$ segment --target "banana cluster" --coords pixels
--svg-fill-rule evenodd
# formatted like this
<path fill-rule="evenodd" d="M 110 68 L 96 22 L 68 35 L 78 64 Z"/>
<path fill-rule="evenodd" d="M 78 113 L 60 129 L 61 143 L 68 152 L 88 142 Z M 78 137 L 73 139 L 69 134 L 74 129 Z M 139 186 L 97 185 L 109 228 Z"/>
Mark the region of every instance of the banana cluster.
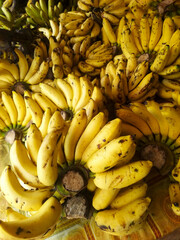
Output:
<path fill-rule="evenodd" d="M 153 100 L 148 100 L 143 103 L 136 102 L 130 103 L 130 107 L 125 107 L 117 108 L 116 113 L 119 118 L 123 121 L 122 128 L 122 135 L 132 134 L 136 135 L 137 142 L 142 142 L 138 144 L 139 148 L 140 156 L 147 160 L 151 155 L 152 157 L 153 164 L 163 176 L 165 174 L 170 174 L 172 183 L 170 183 L 169 189 L 171 202 L 172 204 L 172 209 L 176 215 L 179 215 L 179 185 L 180 181 L 179 174 L 179 168 L 180 164 L 179 157 L 179 137 L 180 129 L 178 123 L 180 119 L 180 110 L 178 106 L 173 104 L 169 102 L 163 103 L 159 103 Z"/>

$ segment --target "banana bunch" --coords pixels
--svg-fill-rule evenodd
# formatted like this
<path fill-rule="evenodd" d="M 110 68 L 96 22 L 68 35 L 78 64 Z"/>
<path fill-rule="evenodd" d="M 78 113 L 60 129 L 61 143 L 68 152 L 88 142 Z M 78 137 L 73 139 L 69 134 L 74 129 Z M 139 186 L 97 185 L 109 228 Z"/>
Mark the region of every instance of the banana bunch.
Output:
<path fill-rule="evenodd" d="M 73 73 L 67 75 L 67 77 L 62 79 L 55 79 L 54 82 L 55 86 L 47 83 L 43 82 L 39 84 L 40 92 L 33 94 L 34 98 L 40 107 L 43 112 L 46 108 L 50 108 L 53 110 L 58 109 L 62 111 L 63 118 L 67 120 L 72 118 L 75 113 L 82 108 L 86 110 L 88 121 L 96 114 L 100 111 L 105 111 L 105 102 L 106 100 L 101 91 L 99 87 L 93 85 L 89 78 L 84 76 L 78 77 Z"/>
<path fill-rule="evenodd" d="M 33 59 L 29 61 L 29 58 L 22 51 L 17 48 L 14 50 L 18 58 L 18 60 L 17 64 L 10 61 L 11 60 L 4 59 L 0 59 L 0 92 L 4 91 L 10 94 L 11 94 L 12 89 L 13 90 L 22 94 L 22 96 L 25 90 L 30 90 L 31 86 L 35 85 L 44 80 L 48 72 L 49 68 L 49 63 L 46 57 L 47 57 L 46 52 L 43 50 L 47 50 L 46 49 L 42 47 L 46 47 L 42 41 L 39 41 L 39 44 L 36 45 L 34 49 L 34 54 Z"/>
<path fill-rule="evenodd" d="M 149 71 L 149 62 L 145 60 L 139 63 L 135 60 L 134 62 L 133 58 L 127 60 L 124 54 L 120 54 L 115 56 L 113 60 L 108 62 L 105 68 L 101 68 L 101 74 L 100 83 L 102 90 L 107 97 L 117 103 L 124 104 L 128 101 L 131 102 L 137 101 L 140 102 L 144 102 L 147 98 L 152 97 L 157 93 L 159 84 L 159 74 Z"/>
<path fill-rule="evenodd" d="M 34 3 L 30 0 L 27 4 L 25 8 L 25 11 L 27 15 L 26 19 L 27 23 L 28 24 L 33 27 L 37 26 L 44 27 L 50 27 L 50 21 L 52 20 L 56 22 L 58 21 L 59 15 L 61 13 L 64 11 L 64 7 L 61 0 L 57 2 L 59 3 L 55 4 L 55 1 L 51 0 L 45 1 L 47 0 L 43 0 L 35 1 L 35 3 Z"/>

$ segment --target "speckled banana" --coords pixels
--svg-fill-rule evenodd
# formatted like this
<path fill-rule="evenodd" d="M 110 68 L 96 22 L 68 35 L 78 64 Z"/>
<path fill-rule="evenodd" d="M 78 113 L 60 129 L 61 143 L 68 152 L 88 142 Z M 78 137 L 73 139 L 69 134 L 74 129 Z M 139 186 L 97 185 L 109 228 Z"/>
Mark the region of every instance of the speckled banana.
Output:
<path fill-rule="evenodd" d="M 169 59 L 167 61 L 166 65 L 168 65 L 173 64 L 173 63 L 177 58 L 180 54 L 180 29 L 177 29 L 173 34 L 169 42 L 170 50 Z"/>
<path fill-rule="evenodd" d="M 129 229 L 131 229 L 131 225 L 135 226 L 141 222 L 143 222 L 145 217 L 147 213 L 148 208 L 151 201 L 152 200 L 148 197 L 144 198 L 140 198 L 128 204 L 122 208 L 118 209 L 114 209 L 104 210 L 98 212 L 95 217 L 95 221 L 99 228 L 100 228 L 104 231 L 111 234 L 124 235 L 125 231 L 127 235 Z"/>
<path fill-rule="evenodd" d="M 40 182 L 38 177 L 37 176 L 37 168 L 29 157 L 27 149 L 21 140 L 15 140 L 12 145 L 10 151 L 10 159 L 13 170 L 17 175 L 23 182 L 25 185 L 30 186 L 36 188 L 41 188 L 45 186 L 41 183 Z"/>
<path fill-rule="evenodd" d="M 116 39 L 116 35 L 111 25 L 110 21 L 106 18 L 104 17 L 102 21 L 102 25 L 111 44 L 115 44 L 117 40 Z"/>
<path fill-rule="evenodd" d="M 65 124 L 65 122 L 62 116 L 60 111 L 58 110 L 56 110 L 52 115 L 49 121 L 48 127 L 47 129 L 47 133 L 51 133 L 49 132 L 59 130 L 63 129 L 63 128 Z"/>
<path fill-rule="evenodd" d="M 131 185 L 141 180 L 146 176 L 148 175 L 153 165 L 152 161 L 146 160 L 148 161 L 137 161 L 129 163 L 123 166 L 121 166 L 115 169 L 111 169 L 107 171 L 95 174 L 94 182 L 96 186 L 102 189 L 116 188 L 119 189 L 130 186 Z"/>
<path fill-rule="evenodd" d="M 75 148 L 78 141 L 83 132 L 87 125 L 87 120 L 86 111 L 85 109 L 81 109 L 75 113 L 68 130 L 67 134 L 65 138 L 64 145 L 64 152 L 68 165 L 72 165 L 74 161 Z"/>
<path fill-rule="evenodd" d="M 100 109 L 98 104 L 94 99 L 90 98 L 88 102 L 83 108 L 84 109 L 85 109 L 87 117 L 87 123 L 89 123 L 94 116 L 96 116 L 101 109 Z"/>
<path fill-rule="evenodd" d="M 13 171 L 10 166 L 6 166 L 2 173 L 0 182 L 1 190 L 5 198 L 11 206 L 17 209 L 24 211 L 36 211 L 42 206 L 43 202 L 51 196 L 52 196 L 53 192 L 51 189 L 41 189 L 28 190 L 23 188 L 19 182 L 19 181 L 16 175 Z"/>
<path fill-rule="evenodd" d="M 110 204 L 110 207 L 113 208 L 118 209 L 122 207 L 123 207 L 131 202 L 135 201 L 136 199 L 145 197 L 146 196 L 147 188 L 148 188 L 147 183 L 146 183 L 142 181 L 129 186 L 129 187 L 121 189 L 117 195 Z"/>
<path fill-rule="evenodd" d="M 102 127 L 106 124 L 107 120 L 107 119 L 104 113 L 103 112 L 99 112 L 98 114 L 93 117 L 86 127 L 80 138 L 77 143 L 75 150 L 75 158 L 74 156 L 75 162 L 79 162 L 81 159 L 83 153 L 86 148 L 89 144 L 94 138 L 98 133 Z"/>
<path fill-rule="evenodd" d="M 180 186 L 179 182 L 173 182 L 175 183 L 170 183 L 169 188 L 169 195 L 171 203 L 171 207 L 174 213 L 178 216 L 180 216 Z"/>
<path fill-rule="evenodd" d="M 98 133 L 90 143 L 85 150 L 83 154 L 81 159 L 81 163 L 83 164 L 87 163 L 88 159 L 96 152 L 100 149 L 104 147 L 106 143 L 107 143 L 113 139 L 118 137 L 120 136 L 121 128 L 121 120 L 117 118 L 113 120 L 108 122 Z"/>
<path fill-rule="evenodd" d="M 38 152 L 37 159 L 37 175 L 39 180 L 46 186 L 53 186 L 57 179 L 58 175 L 57 159 L 56 159 L 53 157 L 55 150 L 56 145 L 61 135 L 61 130 L 57 130 L 47 133 L 47 134 L 43 140 Z"/>
<path fill-rule="evenodd" d="M 45 234 L 46 234 L 47 230 L 50 229 L 54 228 L 54 227 L 58 221 L 61 214 L 62 208 L 60 202 L 56 198 L 52 196 L 47 200 L 35 214 L 23 220 L 18 220 L 6 222 L 5 221 L 1 221 L 0 226 L 0 237 L 5 240 L 14 240 L 26 238 L 31 238 L 36 239 L 40 238 Z"/>
<path fill-rule="evenodd" d="M 28 128 L 26 137 L 25 144 L 27 148 L 27 149 L 32 161 L 36 164 L 37 162 L 37 157 L 39 149 L 41 145 L 43 139 L 42 136 L 41 132 L 38 127 L 34 124 L 36 123 L 31 123 L 33 124 L 30 124 L 29 128 Z"/>
<path fill-rule="evenodd" d="M 133 157 L 135 153 L 136 147 L 136 145 L 134 141 L 132 136 L 128 135 L 126 136 L 121 136 L 117 138 L 115 138 L 106 144 L 100 149 L 91 155 L 87 161 L 86 165 L 92 173 L 100 173 L 108 170 L 115 166 L 122 166 L 128 163 Z"/>
<path fill-rule="evenodd" d="M 148 19 L 148 17 L 149 16 L 145 15 L 140 19 L 140 38 L 142 47 L 144 51 L 144 52 L 148 52 L 149 47 L 150 33 L 150 27 Z"/>

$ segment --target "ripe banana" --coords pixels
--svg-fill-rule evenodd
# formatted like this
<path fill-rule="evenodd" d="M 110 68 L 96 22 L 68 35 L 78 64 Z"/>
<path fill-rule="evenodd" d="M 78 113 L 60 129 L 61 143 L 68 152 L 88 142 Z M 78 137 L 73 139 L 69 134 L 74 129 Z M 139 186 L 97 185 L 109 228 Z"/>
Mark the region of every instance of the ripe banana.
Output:
<path fill-rule="evenodd" d="M 149 45 L 150 35 L 150 26 L 149 24 L 148 17 L 149 16 L 145 15 L 140 19 L 140 38 L 142 47 L 144 51 L 144 52 L 148 52 Z"/>
<path fill-rule="evenodd" d="M 108 170 L 115 166 L 122 166 L 128 163 L 133 157 L 135 153 L 136 147 L 136 145 L 134 141 L 132 136 L 128 135 L 126 136 L 121 136 L 112 140 L 100 149 L 91 155 L 87 161 L 86 165 L 90 170 L 91 172 L 96 173 L 100 173 Z"/>
<path fill-rule="evenodd" d="M 11 206 L 17 209 L 24 211 L 36 211 L 42 206 L 43 202 L 51 196 L 52 196 L 53 192 L 51 189 L 42 189 L 28 190 L 23 188 L 20 183 L 16 175 L 13 171 L 10 166 L 6 166 L 3 171 L 2 173 L 0 182 L 1 190 L 5 198 Z"/>
<path fill-rule="evenodd" d="M 104 210 L 98 212 L 95 217 L 95 221 L 99 228 L 108 233 L 117 234 L 121 236 L 121 233 L 128 232 L 128 231 L 131 227 L 131 225 L 135 225 L 139 223 L 139 222 L 143 222 L 149 206 L 151 199 L 148 197 L 144 198 L 140 198 L 128 204 L 122 208 L 118 209 L 114 209 Z"/>
<path fill-rule="evenodd" d="M 55 150 L 56 145 L 61 135 L 61 131 L 59 130 L 55 130 L 57 131 L 52 131 L 47 134 L 43 140 L 38 152 L 37 159 L 37 175 L 39 180 L 46 186 L 53 186 L 56 181 L 58 177 L 58 172 L 57 161 L 58 160 L 53 157 Z"/>
<path fill-rule="evenodd" d="M 117 209 L 121 208 L 130 203 L 134 201 L 139 198 L 142 198 L 146 196 L 147 188 L 148 187 L 146 183 L 144 182 L 136 183 L 126 188 L 121 189 L 117 195 L 114 199 L 110 204 L 110 207 L 113 208 Z"/>
<path fill-rule="evenodd" d="M 28 60 L 27 62 L 26 56 L 22 53 L 24 52 L 21 52 L 18 48 L 14 48 L 16 49 L 14 50 L 17 55 L 19 60 L 18 59 L 19 74 L 20 81 L 23 81 L 29 69 Z"/>
<path fill-rule="evenodd" d="M 42 120 L 41 122 L 41 126 L 40 124 L 39 129 L 41 132 L 42 138 L 44 138 L 46 136 L 49 122 L 52 115 L 51 109 L 50 108 L 46 108 L 43 114 Z"/>
<path fill-rule="evenodd" d="M 51 117 L 49 121 L 48 127 L 47 129 L 47 133 L 49 133 L 49 132 L 63 129 L 63 128 L 65 124 L 65 122 L 62 116 L 60 111 L 58 110 L 54 112 Z"/>
<path fill-rule="evenodd" d="M 76 112 L 70 124 L 67 134 L 65 138 L 64 145 L 64 153 L 69 166 L 70 165 L 73 164 L 74 160 L 75 148 L 78 141 L 83 132 L 87 125 L 87 119 L 86 110 L 83 108 Z"/>
<path fill-rule="evenodd" d="M 4 239 L 5 240 L 10 240 L 25 239 L 29 238 L 34 239 L 38 239 L 40 238 L 56 225 L 60 217 L 62 210 L 61 204 L 60 203 L 56 198 L 52 196 L 47 200 L 35 214 L 23 220 L 18 220 L 6 222 L 5 221 L 1 221 L 0 226 L 0 238 Z"/>
<path fill-rule="evenodd" d="M 102 189 L 106 189 L 115 188 L 120 189 L 131 185 L 141 180 L 148 175 L 153 165 L 153 164 L 150 160 L 144 161 L 139 161 L 141 160 L 133 162 L 127 164 L 123 166 L 121 166 L 115 169 L 111 169 L 105 172 L 97 173 L 95 175 L 94 182 L 96 186 Z"/>
<path fill-rule="evenodd" d="M 10 72 L 15 79 L 15 80 L 19 80 L 20 78 L 19 73 L 19 69 L 15 63 L 12 63 L 6 59 L 0 59 L 0 68 L 10 71 Z"/>
<path fill-rule="evenodd" d="M 81 162 L 82 164 L 86 164 L 88 160 L 91 156 L 93 154 L 106 145 L 104 144 L 106 144 L 115 138 L 119 137 L 121 132 L 121 120 L 117 118 L 111 121 L 110 121 L 104 125 L 104 126 L 97 134 L 89 144 L 84 151 L 83 156 L 82 154 Z"/>
<path fill-rule="evenodd" d="M 26 108 L 24 99 L 22 95 L 21 94 L 14 91 L 12 91 L 12 97 L 17 110 L 17 123 L 18 125 L 22 125 L 22 123 L 25 117 L 26 113 Z"/>

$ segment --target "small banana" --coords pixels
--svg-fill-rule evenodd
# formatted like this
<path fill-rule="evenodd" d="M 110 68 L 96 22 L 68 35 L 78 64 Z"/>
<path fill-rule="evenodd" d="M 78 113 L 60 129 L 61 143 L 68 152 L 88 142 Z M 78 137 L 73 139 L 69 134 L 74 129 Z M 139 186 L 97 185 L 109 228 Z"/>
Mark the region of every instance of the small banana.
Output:
<path fill-rule="evenodd" d="M 60 203 L 56 198 L 52 196 L 47 200 L 35 214 L 23 220 L 18 220 L 6 222 L 7 221 L 1 221 L 0 226 L 0 238 L 8 240 L 23 239 L 28 238 L 37 239 L 43 237 L 43 235 L 47 233 L 47 231 L 51 229 L 55 226 L 59 219 L 62 211 L 62 208 Z"/>
<path fill-rule="evenodd" d="M 11 206 L 12 206 L 17 209 L 24 211 L 36 211 L 42 206 L 43 202 L 51 196 L 52 196 L 53 192 L 51 189 L 44 189 L 28 190 L 23 188 L 19 182 L 19 181 L 16 175 L 13 171 L 10 166 L 6 166 L 2 173 L 0 182 L 1 190 L 5 198 Z"/>
<path fill-rule="evenodd" d="M 20 79 L 19 80 L 23 81 L 29 69 L 28 60 L 27 62 L 26 56 L 22 53 L 24 52 L 21 52 L 18 48 L 14 48 L 16 49 L 14 50 L 17 55 L 19 60 L 18 59 L 19 74 Z"/>
<path fill-rule="evenodd" d="M 122 166 L 128 163 L 133 157 L 135 153 L 136 148 L 136 144 L 133 140 L 132 136 L 128 135 L 126 136 L 121 136 L 112 140 L 100 149 L 91 155 L 86 164 L 90 171 L 94 173 L 98 173 L 106 171 L 110 169 L 115 166 Z"/>

